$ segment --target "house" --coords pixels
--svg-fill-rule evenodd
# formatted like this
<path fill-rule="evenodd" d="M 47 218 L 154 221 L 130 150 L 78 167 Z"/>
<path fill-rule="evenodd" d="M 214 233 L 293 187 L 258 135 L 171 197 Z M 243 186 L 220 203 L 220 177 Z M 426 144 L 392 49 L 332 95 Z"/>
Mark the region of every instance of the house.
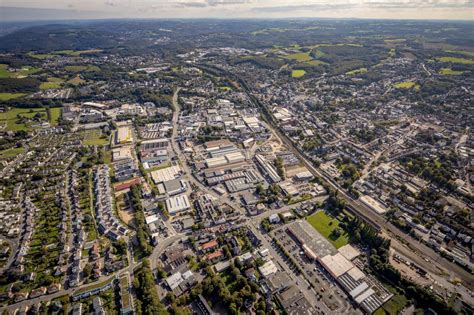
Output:
<path fill-rule="evenodd" d="M 224 258 L 224 255 L 222 250 L 218 250 L 218 251 L 211 253 L 206 256 L 206 260 L 211 262 L 212 263 L 218 262 Z"/>
<path fill-rule="evenodd" d="M 200 249 L 202 253 L 206 253 L 211 251 L 218 247 L 219 246 L 217 241 L 215 240 L 211 240 L 213 241 L 210 241 L 201 245 Z"/>

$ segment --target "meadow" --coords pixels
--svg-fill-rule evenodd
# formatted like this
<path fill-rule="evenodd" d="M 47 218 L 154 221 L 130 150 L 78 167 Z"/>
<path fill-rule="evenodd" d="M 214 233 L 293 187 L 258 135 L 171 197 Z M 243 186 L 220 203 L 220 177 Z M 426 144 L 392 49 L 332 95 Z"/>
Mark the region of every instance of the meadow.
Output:
<path fill-rule="evenodd" d="M 319 211 L 314 214 L 308 217 L 307 220 L 311 225 L 316 230 L 322 235 L 329 240 L 329 242 L 337 248 L 339 248 L 349 243 L 349 238 L 348 234 L 344 232 L 337 238 L 332 235 L 333 231 L 339 226 L 339 222 L 337 219 L 330 216 L 324 211 Z"/>

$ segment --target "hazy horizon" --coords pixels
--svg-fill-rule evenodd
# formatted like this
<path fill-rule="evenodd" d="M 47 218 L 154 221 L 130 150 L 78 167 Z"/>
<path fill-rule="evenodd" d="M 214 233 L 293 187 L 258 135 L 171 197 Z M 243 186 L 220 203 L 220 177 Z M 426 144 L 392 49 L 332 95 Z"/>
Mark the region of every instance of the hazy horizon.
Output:
<path fill-rule="evenodd" d="M 222 19 L 261 18 L 265 19 L 280 18 L 343 18 L 366 19 L 403 19 L 438 20 L 474 20 L 474 0 L 399 0 L 395 1 L 379 0 L 243 0 L 106 0 L 102 1 L 86 0 L 2 0 L 0 7 L 0 17 L 2 21 L 20 21 L 80 19 L 97 19 L 128 18 L 132 19 L 149 18 L 218 18 Z"/>

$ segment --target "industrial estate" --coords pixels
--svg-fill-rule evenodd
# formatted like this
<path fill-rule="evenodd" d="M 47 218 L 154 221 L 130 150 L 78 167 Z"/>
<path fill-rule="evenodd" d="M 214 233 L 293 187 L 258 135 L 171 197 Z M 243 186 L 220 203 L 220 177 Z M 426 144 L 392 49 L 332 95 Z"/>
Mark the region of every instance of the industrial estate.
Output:
<path fill-rule="evenodd" d="M 64 25 L 44 25 L 6 28 L 0 39 L 0 310 L 5 314 L 465 314 L 473 313 L 473 233 L 472 225 L 474 169 L 473 105 L 474 25 L 451 22 L 325 21 L 117 21 Z"/>

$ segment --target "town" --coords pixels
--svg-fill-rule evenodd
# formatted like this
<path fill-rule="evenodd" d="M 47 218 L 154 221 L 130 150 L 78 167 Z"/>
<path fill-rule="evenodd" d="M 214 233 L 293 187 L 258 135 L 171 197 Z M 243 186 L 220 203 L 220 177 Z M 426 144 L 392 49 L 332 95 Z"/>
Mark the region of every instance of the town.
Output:
<path fill-rule="evenodd" d="M 0 250 L 0 310 L 9 314 L 452 314 L 471 314 L 474 306 L 472 227 L 474 166 L 472 50 L 442 47 L 456 45 L 417 40 L 423 30 L 402 39 L 397 26 L 367 43 L 356 37 L 345 37 L 348 25 L 324 21 L 316 27 L 333 27 L 341 33 L 332 40 L 312 43 L 309 35 L 296 44 L 249 47 L 255 37 L 271 38 L 285 32 L 256 26 L 245 35 L 252 39 L 241 47 L 221 46 L 207 47 L 207 32 L 197 36 L 197 44 L 175 49 L 170 38 L 160 35 L 163 51 L 122 52 L 109 48 L 86 47 L 82 50 L 40 49 L 20 53 L 9 46 L 8 33 L 0 58 L 0 146 Z M 422 26 L 434 32 L 444 26 L 427 23 Z M 371 26 L 360 24 L 360 33 Z"/>

